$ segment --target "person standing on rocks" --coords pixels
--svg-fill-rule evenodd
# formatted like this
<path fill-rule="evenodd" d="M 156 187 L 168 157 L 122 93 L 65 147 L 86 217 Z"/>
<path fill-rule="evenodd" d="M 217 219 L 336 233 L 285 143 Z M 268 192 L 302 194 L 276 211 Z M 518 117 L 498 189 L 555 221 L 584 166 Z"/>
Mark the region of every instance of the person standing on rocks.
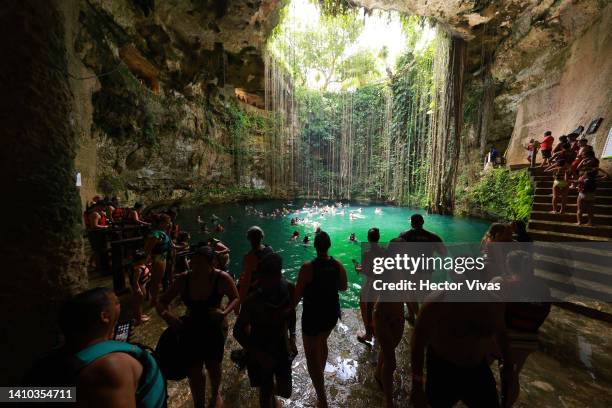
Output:
<path fill-rule="evenodd" d="M 267 408 L 277 407 L 277 402 L 275 394 L 285 398 L 290 398 L 292 390 L 292 361 L 297 353 L 295 332 L 296 318 L 294 303 L 294 285 L 286 281 L 282 275 L 282 257 L 275 253 L 269 253 L 258 263 L 259 286 L 245 299 L 233 330 L 234 336 L 246 352 L 248 373 L 250 381 L 252 387 L 259 387 L 260 407 Z"/>
<path fill-rule="evenodd" d="M 328 255 L 328 251 L 331 246 L 331 241 L 329 236 L 326 232 L 322 231 L 315 235 L 314 244 L 317 254 L 316 258 L 303 264 L 299 272 L 296 288 L 296 305 L 303 297 L 302 329 L 303 341 L 308 371 L 317 395 L 319 407 L 324 408 L 328 406 L 326 393 L 324 385 L 324 371 L 328 355 L 327 339 L 336 325 L 340 315 L 339 291 L 347 291 L 348 284 L 346 271 L 341 263 Z"/>

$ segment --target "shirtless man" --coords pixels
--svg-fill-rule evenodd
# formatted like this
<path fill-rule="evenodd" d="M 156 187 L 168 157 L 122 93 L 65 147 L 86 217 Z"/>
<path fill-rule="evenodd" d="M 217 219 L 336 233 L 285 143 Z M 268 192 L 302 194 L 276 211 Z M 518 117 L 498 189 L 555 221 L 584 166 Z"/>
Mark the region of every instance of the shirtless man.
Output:
<path fill-rule="evenodd" d="M 368 232 L 367 237 L 370 248 L 363 253 L 362 265 L 354 261 L 355 271 L 363 274 L 363 283 L 361 291 L 361 295 L 360 308 L 365 330 L 365 333 L 361 333 L 357 335 L 357 340 L 362 343 L 367 344 L 371 344 L 374 332 L 373 321 L 373 314 L 374 302 L 368 300 L 368 294 L 372 289 L 372 285 L 371 281 L 374 277 L 371 264 L 373 258 L 383 253 L 383 249 L 378 244 L 380 237 L 380 232 L 378 228 L 371 228 Z"/>
<path fill-rule="evenodd" d="M 421 243 L 424 256 L 428 257 L 433 256 L 434 252 L 438 255 L 442 257 L 446 256 L 447 250 L 443 243 L 442 239 L 437 235 L 423 228 L 424 222 L 423 216 L 419 214 L 413 214 L 411 217 L 411 229 L 403 232 L 399 236 L 404 242 Z M 413 326 L 418 312 L 418 302 L 407 302 L 408 313 L 407 320 Z M 424 279 L 431 279 L 431 272 L 427 275 L 423 276 Z M 432 243 L 431 247 L 429 247 L 428 243 Z M 427 273 L 426 271 L 422 271 L 422 273 Z"/>
<path fill-rule="evenodd" d="M 35 386 L 76 386 L 77 407 L 127 407 L 132 408 L 139 407 L 160 408 L 166 405 L 166 392 L 164 380 L 155 360 L 150 353 L 135 345 L 111 340 L 120 314 L 119 298 L 108 288 L 95 288 L 82 293 L 67 301 L 60 310 L 59 325 L 65 337 L 65 345 L 37 362 L 26 376 L 22 385 Z"/>
<path fill-rule="evenodd" d="M 495 378 L 489 366 L 488 359 L 495 349 L 495 342 L 500 346 L 503 361 L 507 361 L 508 351 L 504 320 L 505 306 L 492 294 L 482 294 L 489 297 L 491 301 L 478 303 L 452 302 L 453 293 L 441 291 L 431 294 L 421 309 L 412 335 L 411 346 L 412 383 L 411 400 L 415 407 L 452 407 L 460 400 L 470 407 L 500 407 Z M 423 376 L 426 354 L 427 381 Z M 507 387 L 502 383 L 502 394 L 506 393 Z M 511 367 L 506 364 L 503 369 L 505 373 Z"/>
<path fill-rule="evenodd" d="M 239 291 L 241 304 L 245 300 L 248 294 L 255 289 L 257 281 L 256 273 L 259 260 L 270 253 L 274 252 L 270 246 L 263 244 L 264 232 L 259 226 L 251 226 L 247 232 L 247 240 L 249 241 L 251 248 L 247 254 L 243 257 L 243 269 L 239 279 Z"/>

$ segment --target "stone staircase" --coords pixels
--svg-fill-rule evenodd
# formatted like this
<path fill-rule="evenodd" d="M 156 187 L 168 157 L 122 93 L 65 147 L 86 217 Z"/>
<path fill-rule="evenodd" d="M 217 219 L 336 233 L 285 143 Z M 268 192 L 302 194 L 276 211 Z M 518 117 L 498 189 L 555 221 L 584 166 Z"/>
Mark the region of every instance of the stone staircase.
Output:
<path fill-rule="evenodd" d="M 529 170 L 535 185 L 534 201 L 528 226 L 529 232 L 535 240 L 555 242 L 564 241 L 612 241 L 612 180 L 599 181 L 594 208 L 594 226 L 578 226 L 576 216 L 577 207 L 576 203 L 578 192 L 574 188 L 569 192 L 565 214 L 556 214 L 550 213 L 551 209 L 553 176 L 549 173 L 545 173 L 541 167 L 529 168 Z M 586 216 L 582 219 L 586 222 Z"/>
<path fill-rule="evenodd" d="M 535 186 L 534 200 L 527 230 L 534 240 L 534 251 L 535 273 L 549 285 L 560 306 L 607 321 L 612 321 L 612 309 L 607 301 L 612 298 L 612 180 L 599 181 L 594 208 L 594 226 L 577 226 L 576 210 L 577 190 L 570 190 L 564 215 L 551 213 L 552 190 L 553 178 L 551 173 L 545 173 L 542 168 L 537 167 L 528 169 Z M 586 222 L 586 215 L 582 221 Z"/>

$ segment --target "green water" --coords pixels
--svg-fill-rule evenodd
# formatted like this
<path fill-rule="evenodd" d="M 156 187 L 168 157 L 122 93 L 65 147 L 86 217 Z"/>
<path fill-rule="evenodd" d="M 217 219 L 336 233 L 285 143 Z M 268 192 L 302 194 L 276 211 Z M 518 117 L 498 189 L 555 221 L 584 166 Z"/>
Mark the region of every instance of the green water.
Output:
<path fill-rule="evenodd" d="M 479 242 L 490 223 L 479 219 L 434 215 L 427 215 L 424 211 L 404 207 L 352 205 L 344 208 L 344 215 L 309 215 L 303 212 L 284 216 L 270 217 L 262 217 L 246 211 L 245 206 L 251 206 L 265 214 L 269 214 L 275 209 L 284 207 L 293 211 L 302 209 L 303 201 L 284 202 L 279 200 L 253 203 L 234 203 L 182 210 L 178 218 L 180 228 L 191 233 L 193 243 L 206 239 L 207 235 L 200 232 L 197 220 L 198 215 L 210 225 L 210 218 L 213 213 L 220 218 L 226 232 L 219 234 L 212 234 L 223 241 L 231 250 L 230 271 L 237 276 L 241 271 L 243 255 L 250 249 L 246 237 L 246 230 L 253 225 L 259 225 L 265 232 L 265 242 L 284 257 L 284 273 L 288 280 L 295 281 L 299 269 L 304 261 L 314 258 L 315 252 L 312 243 L 315 228 L 313 224 L 301 225 L 290 225 L 290 219 L 296 216 L 320 223 L 321 228 L 330 235 L 332 242 L 330 255 L 341 261 L 347 270 L 349 281 L 349 289 L 341 297 L 343 307 L 356 307 L 358 303 L 361 278 L 355 271 L 351 259 L 360 260 L 361 245 L 347 240 L 350 234 L 355 233 L 358 241 L 367 241 L 367 229 L 374 227 L 380 228 L 382 242 L 388 242 L 410 227 L 409 219 L 412 214 L 419 213 L 425 217 L 425 228 L 437 234 L 446 242 Z M 289 239 L 295 230 L 300 231 L 300 239 L 290 243 Z M 312 238 L 309 246 L 302 245 L 302 239 L 306 233 Z M 358 218 L 350 220 L 349 213 L 352 209 Z M 231 214 L 236 222 L 230 223 L 226 220 Z M 375 208 L 381 208 L 382 214 L 375 214 Z M 361 207 L 361 213 L 356 212 Z"/>

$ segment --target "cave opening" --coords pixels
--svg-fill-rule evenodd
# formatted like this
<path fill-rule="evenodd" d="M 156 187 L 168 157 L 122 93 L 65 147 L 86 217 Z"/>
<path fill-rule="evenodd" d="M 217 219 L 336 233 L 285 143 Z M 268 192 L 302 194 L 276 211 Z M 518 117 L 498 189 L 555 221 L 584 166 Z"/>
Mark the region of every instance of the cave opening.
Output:
<path fill-rule="evenodd" d="M 443 31 L 439 33 L 433 20 L 390 11 L 370 10 L 356 7 L 337 10 L 318 3 L 305 0 L 292 0 L 281 12 L 281 22 L 273 31 L 267 42 L 265 54 L 265 106 L 270 118 L 266 140 L 269 167 L 264 176 L 272 191 L 287 190 L 299 196 L 320 199 L 370 199 L 398 204 L 425 207 L 427 203 L 428 177 L 432 163 L 428 158 L 440 102 L 436 97 L 444 87 L 440 71 L 446 69 L 443 50 L 445 39 Z"/>
<path fill-rule="evenodd" d="M 61 303 L 92 286 L 112 287 L 122 302 L 121 325 L 146 313 L 152 318 L 137 327 L 135 340 L 154 348 L 167 323 L 151 304 L 140 303 L 134 281 L 136 260 L 149 259 L 167 285 L 178 275 L 175 260 L 190 261 L 198 245 L 232 250 L 224 266 L 238 281 L 251 245 L 244 235 L 255 224 L 266 231 L 266 241 L 284 258 L 283 277 L 296 283 L 303 264 L 319 256 L 313 244 L 321 227 L 333 241 L 332 255 L 347 272 L 347 288 L 337 298 L 344 315 L 329 339 L 330 406 L 381 406 L 385 398 L 378 388 L 357 332 L 365 326 L 357 310 L 364 283 L 358 269 L 362 246 L 376 227 L 382 242 L 403 237 L 418 219 L 449 246 L 470 240 L 477 252 L 497 234 L 508 240 L 511 227 L 540 242 L 545 249 L 536 276 L 561 293 L 542 327 L 541 346 L 530 343 L 533 352 L 524 368 L 518 404 L 592 406 L 610 401 L 609 348 L 598 336 L 610 329 L 610 282 L 595 279 L 606 275 L 612 236 L 612 180 L 598 180 L 592 214 L 581 214 L 582 191 L 573 190 L 563 198 L 568 204 L 560 214 L 551 198 L 559 184 L 549 173 L 525 160 L 529 141 L 545 133 L 581 135 L 602 167 L 610 170 L 610 84 L 612 4 L 595 0 L 549 2 L 516 0 L 510 8 L 500 2 L 473 0 L 165 0 L 49 0 L 44 8 L 35 0 L 7 0 L 0 5 L 0 30 L 4 36 L 1 71 L 4 143 L 2 169 L 8 208 L 3 226 L 3 281 L 0 289 L 4 371 L 0 375 L 0 385 L 17 385 L 40 355 L 65 344 L 57 322 Z M 256 406 L 256 391 L 246 392 L 246 380 L 230 359 L 230 352 L 239 346 L 230 336 L 224 350 L 222 393 L 229 406 Z M 294 367 L 294 395 L 284 405 L 301 406 L 314 397 L 302 348 Z M 397 373 L 412 391 L 426 373 L 413 372 L 411 342 L 402 340 L 398 348 Z M 184 243 L 194 245 L 182 253 L 152 254 L 151 239 L 173 234 Z M 548 247 L 555 243 L 571 265 L 578 259 L 588 275 L 569 280 Z M 170 385 L 169 406 L 183 406 L 190 392 L 187 380 Z M 404 386 L 393 396 L 401 407 L 410 399 Z M 158 222 L 178 213 L 171 226 Z M 109 323 L 104 330 L 104 342 L 114 329 Z M 558 371 L 558 355 L 567 357 Z"/>

